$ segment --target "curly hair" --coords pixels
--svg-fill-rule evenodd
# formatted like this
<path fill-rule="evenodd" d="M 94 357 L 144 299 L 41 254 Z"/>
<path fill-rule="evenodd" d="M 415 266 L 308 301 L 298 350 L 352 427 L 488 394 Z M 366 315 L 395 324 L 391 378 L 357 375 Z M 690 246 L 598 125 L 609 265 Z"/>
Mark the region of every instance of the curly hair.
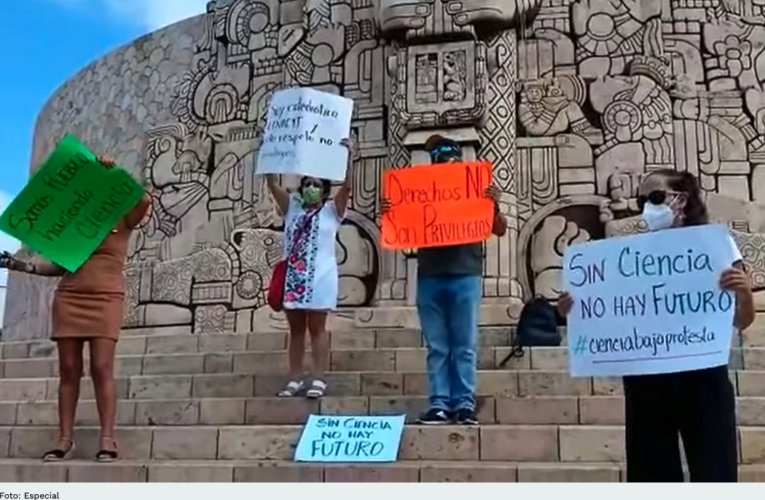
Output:
<path fill-rule="evenodd" d="M 693 226 L 709 224 L 709 216 L 707 207 L 702 197 L 701 189 L 697 178 L 689 172 L 685 171 L 678 171 L 670 169 L 660 169 L 650 173 L 648 177 L 658 175 L 666 178 L 668 187 L 673 191 L 686 194 L 687 200 L 684 210 L 684 216 L 683 221 L 685 226 Z"/>

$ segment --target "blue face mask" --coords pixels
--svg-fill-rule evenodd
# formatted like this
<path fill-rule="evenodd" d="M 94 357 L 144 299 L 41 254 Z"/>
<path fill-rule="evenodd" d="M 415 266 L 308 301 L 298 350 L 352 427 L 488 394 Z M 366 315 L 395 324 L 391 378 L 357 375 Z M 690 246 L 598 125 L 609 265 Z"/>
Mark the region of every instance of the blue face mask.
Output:
<path fill-rule="evenodd" d="M 447 163 L 460 160 L 462 155 L 461 149 L 457 146 L 449 143 L 443 143 L 430 150 L 429 152 L 432 163 Z"/>

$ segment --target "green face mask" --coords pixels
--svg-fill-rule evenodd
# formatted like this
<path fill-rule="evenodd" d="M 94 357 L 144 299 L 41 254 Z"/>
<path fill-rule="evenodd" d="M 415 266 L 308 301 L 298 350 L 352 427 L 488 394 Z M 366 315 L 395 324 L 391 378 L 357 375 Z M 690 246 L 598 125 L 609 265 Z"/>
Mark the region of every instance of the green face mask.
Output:
<path fill-rule="evenodd" d="M 313 186 L 305 186 L 302 191 L 302 199 L 304 204 L 313 204 L 318 203 L 321 199 L 321 189 L 317 187 Z"/>

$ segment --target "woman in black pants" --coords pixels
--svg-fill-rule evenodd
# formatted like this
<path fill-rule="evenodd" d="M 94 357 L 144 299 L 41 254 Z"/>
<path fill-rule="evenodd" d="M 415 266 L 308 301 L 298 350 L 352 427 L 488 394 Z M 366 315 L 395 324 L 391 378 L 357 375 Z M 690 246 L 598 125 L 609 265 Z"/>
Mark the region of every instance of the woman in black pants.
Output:
<path fill-rule="evenodd" d="M 716 367 L 676 373 L 624 377 L 627 477 L 628 482 L 680 482 L 684 481 L 679 443 L 682 439 L 692 482 L 738 482 L 735 396 L 726 365 Z M 697 180 L 691 173 L 671 170 L 658 170 L 645 177 L 639 189 L 638 204 L 651 231 L 671 228 L 707 224 L 709 219 Z M 719 283 L 722 288 L 735 292 L 736 304 L 733 327 L 744 330 L 754 322 L 755 310 L 749 280 L 744 270 L 741 255 L 733 239 L 728 237 L 737 257 L 731 268 L 723 272 Z M 565 318 L 572 308 L 573 298 L 565 292 L 558 300 L 558 311 Z"/>

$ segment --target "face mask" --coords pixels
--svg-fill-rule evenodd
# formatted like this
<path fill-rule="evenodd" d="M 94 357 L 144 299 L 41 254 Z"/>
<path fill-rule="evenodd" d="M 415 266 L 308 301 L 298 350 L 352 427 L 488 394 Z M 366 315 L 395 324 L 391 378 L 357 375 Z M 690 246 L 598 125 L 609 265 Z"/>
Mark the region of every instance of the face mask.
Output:
<path fill-rule="evenodd" d="M 303 203 L 309 205 L 314 204 L 319 202 L 321 198 L 321 189 L 317 187 L 313 186 L 307 186 L 302 189 L 302 197 Z"/>
<path fill-rule="evenodd" d="M 453 144 L 445 143 L 446 144 L 441 144 L 429 152 L 432 163 L 447 163 L 459 161 L 462 154 L 461 148 Z"/>
<path fill-rule="evenodd" d="M 650 203 L 645 203 L 642 216 L 646 222 L 650 231 L 657 231 L 667 229 L 672 227 L 675 217 L 671 207 L 665 204 L 657 205 Z"/>

